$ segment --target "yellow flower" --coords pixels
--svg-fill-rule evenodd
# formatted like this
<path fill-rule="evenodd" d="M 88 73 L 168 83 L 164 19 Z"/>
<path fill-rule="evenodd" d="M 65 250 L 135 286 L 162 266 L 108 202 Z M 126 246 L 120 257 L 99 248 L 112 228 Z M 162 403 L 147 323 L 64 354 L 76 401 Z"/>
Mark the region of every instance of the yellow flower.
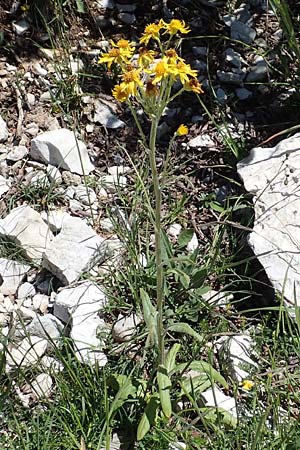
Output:
<path fill-rule="evenodd" d="M 155 56 L 155 52 L 144 47 L 141 47 L 139 50 L 138 63 L 139 66 L 143 68 L 147 68 L 153 61 Z"/>
<path fill-rule="evenodd" d="M 122 39 L 115 44 L 112 40 L 110 44 L 114 47 L 107 53 L 104 53 L 98 60 L 99 64 L 103 63 L 107 63 L 109 69 L 113 63 L 121 65 L 128 64 L 133 55 L 134 49 L 129 41 Z"/>
<path fill-rule="evenodd" d="M 184 89 L 188 91 L 191 91 L 197 94 L 203 94 L 204 92 L 202 88 L 202 85 L 197 79 L 193 78 L 188 81 L 188 82 L 184 84 Z"/>
<path fill-rule="evenodd" d="M 24 5 L 20 5 L 22 6 L 20 7 L 22 11 L 26 12 L 29 11 L 30 7 L 30 5 L 26 4 L 22 4 Z"/>
<path fill-rule="evenodd" d="M 140 78 L 140 75 L 141 69 L 136 69 L 131 66 L 129 66 L 127 71 L 123 73 L 121 86 L 124 86 L 124 89 L 128 95 L 136 95 L 138 85 L 139 87 L 143 86 L 143 84 Z"/>
<path fill-rule="evenodd" d="M 197 78 L 197 71 L 192 69 L 191 69 L 190 65 L 180 61 L 178 63 L 171 66 L 170 67 L 171 72 L 174 78 L 175 78 L 179 77 L 182 84 L 189 82 L 189 77 Z"/>
<path fill-rule="evenodd" d="M 153 72 L 155 76 L 153 80 L 152 81 L 153 84 L 155 84 L 161 81 L 162 79 L 163 78 L 171 74 L 170 67 L 171 66 L 167 63 L 167 59 L 165 58 L 164 58 L 156 64 L 154 68 Z"/>
<path fill-rule="evenodd" d="M 161 39 L 160 38 L 160 34 L 161 29 L 166 28 L 167 24 L 161 19 L 158 24 L 153 24 L 155 23 L 148 24 L 145 28 L 141 38 L 140 39 L 140 43 L 144 43 L 146 45 L 148 44 L 151 38 L 157 40 Z"/>
<path fill-rule="evenodd" d="M 178 136 L 183 136 L 188 134 L 188 130 L 189 131 L 187 126 L 183 124 L 181 124 L 178 128 L 176 132 Z"/>
<path fill-rule="evenodd" d="M 248 390 L 247 391 L 252 389 L 254 385 L 254 382 L 252 380 L 248 380 L 247 379 L 243 380 L 240 384 L 241 386 L 244 390 Z"/>
<path fill-rule="evenodd" d="M 123 102 L 127 100 L 129 96 L 129 95 L 126 91 L 126 86 L 123 85 L 123 83 L 119 84 L 121 85 L 116 85 L 112 91 L 112 94 L 118 101 Z"/>
<path fill-rule="evenodd" d="M 167 57 L 167 62 L 170 64 L 175 64 L 180 61 L 183 62 L 184 62 L 184 59 L 180 57 L 179 56 L 176 51 L 175 49 L 171 48 L 165 52 L 166 59 Z"/>
<path fill-rule="evenodd" d="M 166 32 L 172 35 L 176 34 L 178 32 L 185 34 L 189 33 L 191 30 L 186 26 L 184 21 L 181 21 L 177 19 L 172 19 L 170 23 L 168 24 L 166 24 Z"/>

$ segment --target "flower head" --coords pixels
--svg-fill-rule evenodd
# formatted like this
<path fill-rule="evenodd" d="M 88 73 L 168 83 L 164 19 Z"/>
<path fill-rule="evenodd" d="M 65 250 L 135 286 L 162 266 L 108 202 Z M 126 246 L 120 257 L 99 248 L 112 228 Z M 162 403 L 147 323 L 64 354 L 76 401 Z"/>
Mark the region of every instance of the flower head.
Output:
<path fill-rule="evenodd" d="M 191 30 L 186 26 L 184 21 L 181 21 L 177 19 L 172 19 L 169 24 L 166 24 L 165 29 L 166 27 L 166 32 L 172 35 L 176 34 L 178 32 L 185 34 L 189 33 Z"/>
<path fill-rule="evenodd" d="M 188 91 L 191 91 L 197 94 L 203 94 L 204 92 L 202 88 L 202 84 L 195 78 L 193 78 L 184 84 L 184 89 Z"/>
<path fill-rule="evenodd" d="M 162 79 L 163 78 L 171 74 L 170 67 L 170 66 L 168 63 L 166 58 L 164 58 L 156 64 L 154 68 L 153 72 L 155 76 L 153 80 L 152 81 L 153 84 L 155 84 L 161 81 Z"/>
<path fill-rule="evenodd" d="M 21 10 L 25 12 L 29 11 L 30 7 L 30 4 L 29 6 L 26 2 L 25 4 L 22 4 L 20 8 L 21 8 Z"/>
<path fill-rule="evenodd" d="M 248 380 L 247 379 L 243 380 L 240 384 L 241 386 L 244 390 L 248 390 L 247 391 L 252 389 L 254 385 L 254 382 L 252 380 Z"/>
<path fill-rule="evenodd" d="M 112 49 L 107 53 L 103 53 L 101 57 L 100 56 L 98 60 L 99 64 L 103 63 L 107 63 L 109 69 L 113 63 L 121 65 L 128 64 L 133 55 L 134 49 L 129 41 L 122 39 L 115 43 L 111 40 Z"/>
<path fill-rule="evenodd" d="M 155 52 L 152 50 L 148 50 L 147 48 L 143 47 L 142 46 L 139 50 L 138 63 L 139 67 L 146 68 L 153 62 L 155 56 Z"/>
<path fill-rule="evenodd" d="M 167 62 L 170 64 L 175 64 L 180 61 L 183 62 L 184 62 L 184 59 L 180 57 L 179 56 L 176 51 L 175 49 L 171 48 L 165 52 L 166 59 L 167 57 Z"/>
<path fill-rule="evenodd" d="M 189 131 L 187 126 L 183 124 L 181 124 L 178 128 L 176 132 L 178 136 L 183 136 L 188 134 L 188 130 Z"/>
<path fill-rule="evenodd" d="M 112 91 L 112 94 L 117 101 L 123 102 L 127 100 L 129 96 L 129 95 L 126 91 L 126 87 L 122 82 L 120 85 L 116 85 Z"/>
<path fill-rule="evenodd" d="M 195 78 L 197 77 L 197 71 L 192 69 L 191 69 L 190 65 L 185 63 L 186 62 L 179 61 L 178 63 L 171 66 L 171 72 L 174 78 L 180 77 L 179 78 L 182 84 L 189 82 L 190 78 L 190 77 Z"/>
<path fill-rule="evenodd" d="M 160 30 L 166 28 L 167 24 L 161 19 L 158 24 L 153 24 L 155 23 L 148 24 L 145 28 L 141 38 L 140 39 L 140 43 L 142 43 L 146 45 L 149 43 L 150 39 L 159 40 L 160 38 Z"/>
<path fill-rule="evenodd" d="M 120 39 L 115 43 L 111 40 L 110 42 L 113 47 L 118 48 L 121 50 L 125 50 L 132 53 L 134 52 L 134 45 L 133 43 L 129 41 L 124 39 Z"/>
<path fill-rule="evenodd" d="M 122 82 L 121 84 L 128 95 L 136 95 L 138 85 L 139 87 L 143 86 L 143 84 L 140 78 L 140 75 L 141 69 L 136 69 L 130 65 L 129 65 L 127 69 L 129 69 L 122 74 Z"/>

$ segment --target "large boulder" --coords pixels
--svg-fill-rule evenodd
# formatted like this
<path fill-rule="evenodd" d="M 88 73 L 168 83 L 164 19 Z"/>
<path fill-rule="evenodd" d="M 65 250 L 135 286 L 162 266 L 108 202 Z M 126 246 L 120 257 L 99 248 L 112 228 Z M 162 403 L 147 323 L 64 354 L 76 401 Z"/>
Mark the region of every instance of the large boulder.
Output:
<path fill-rule="evenodd" d="M 254 204 L 255 218 L 253 232 L 249 234 L 248 239 L 249 245 L 264 268 L 267 275 L 276 290 L 282 293 L 288 305 L 300 304 L 300 133 L 284 140 L 272 148 L 255 148 L 251 150 L 250 155 L 238 164 L 238 172 L 244 183 L 246 190 L 254 195 L 253 200 Z"/>

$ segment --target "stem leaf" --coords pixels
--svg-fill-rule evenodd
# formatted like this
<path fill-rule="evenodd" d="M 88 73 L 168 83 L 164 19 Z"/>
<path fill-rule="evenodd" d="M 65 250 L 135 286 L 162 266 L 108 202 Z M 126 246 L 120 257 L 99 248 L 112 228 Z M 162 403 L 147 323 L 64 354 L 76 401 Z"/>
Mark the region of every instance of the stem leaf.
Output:
<path fill-rule="evenodd" d="M 171 381 L 167 371 L 167 369 L 164 365 L 160 365 L 158 368 L 157 377 L 158 386 L 161 405 L 162 410 L 165 416 L 168 418 L 170 417 L 172 413 L 172 409 L 170 395 Z"/>
<path fill-rule="evenodd" d="M 150 429 L 151 425 L 153 425 L 155 422 L 157 411 L 160 403 L 157 394 L 153 394 L 150 398 L 147 404 L 144 412 L 138 426 L 137 433 L 137 441 L 138 441 L 142 440 L 145 435 L 147 434 Z"/>

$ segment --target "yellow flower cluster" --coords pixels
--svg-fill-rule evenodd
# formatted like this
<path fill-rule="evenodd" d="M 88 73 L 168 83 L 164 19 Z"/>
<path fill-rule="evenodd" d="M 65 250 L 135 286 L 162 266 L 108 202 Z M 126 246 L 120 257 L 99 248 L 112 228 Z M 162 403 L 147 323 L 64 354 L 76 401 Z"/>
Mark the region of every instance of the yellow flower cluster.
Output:
<path fill-rule="evenodd" d="M 161 19 L 158 24 L 152 23 L 146 26 L 144 32 L 139 41 L 141 45 L 136 56 L 134 43 L 122 39 L 115 43 L 111 40 L 111 48 L 108 53 L 104 53 L 99 59 L 99 63 L 106 63 L 110 70 L 113 63 L 121 68 L 121 80 L 120 84 L 116 85 L 113 90 L 113 95 L 119 102 L 125 102 L 131 96 L 142 98 L 147 97 L 154 98 L 159 96 L 162 90 L 179 80 L 183 86 L 183 89 L 199 94 L 203 93 L 202 87 L 197 78 L 197 71 L 192 69 L 190 65 L 185 63 L 184 59 L 179 56 L 174 48 L 167 48 L 172 37 L 178 33 L 185 34 L 190 31 L 183 21 L 174 19 L 167 23 Z M 156 51 L 150 50 L 146 47 L 151 39 L 156 41 L 161 51 L 161 55 L 160 59 L 154 59 L 157 55 Z M 169 34 L 169 39 L 166 49 L 160 39 L 164 34 Z"/>

